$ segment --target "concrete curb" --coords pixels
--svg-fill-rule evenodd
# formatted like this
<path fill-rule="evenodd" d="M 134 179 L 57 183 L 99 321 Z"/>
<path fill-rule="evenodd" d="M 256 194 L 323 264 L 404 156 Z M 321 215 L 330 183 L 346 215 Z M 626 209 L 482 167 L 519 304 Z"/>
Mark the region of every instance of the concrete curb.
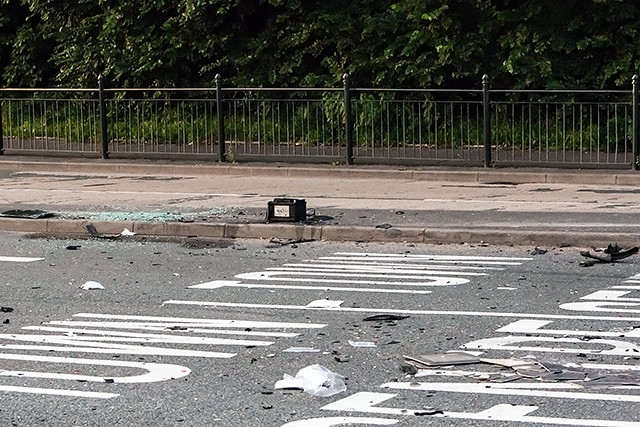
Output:
<path fill-rule="evenodd" d="M 290 165 L 282 166 L 275 165 L 229 164 L 213 163 L 209 164 L 161 163 L 142 162 L 138 163 L 126 163 L 109 160 L 77 161 L 17 160 L 2 158 L 0 162 L 0 170 L 25 173 L 53 173 L 57 172 L 74 173 L 150 175 L 208 176 L 223 175 L 299 177 L 329 177 L 339 179 L 398 179 L 422 181 L 431 181 L 497 183 L 507 182 L 517 184 L 531 183 L 538 184 L 576 184 L 640 186 L 640 172 L 613 170 L 600 170 L 526 169 L 448 169 L 444 168 L 418 169 L 384 167 L 373 168 L 362 166 Z"/>
<path fill-rule="evenodd" d="M 402 227 L 380 228 L 360 226 L 319 226 L 292 224 L 235 224 L 213 223 L 149 222 L 69 220 L 52 218 L 40 219 L 0 218 L 0 230 L 48 236 L 81 237 L 90 237 L 86 227 L 91 222 L 101 234 L 108 236 L 118 235 L 126 228 L 135 233 L 139 237 L 151 237 L 165 239 L 201 238 L 206 239 L 269 239 L 318 240 L 342 242 L 370 242 L 446 244 L 458 244 L 465 243 L 524 246 L 556 246 L 602 247 L 614 242 L 626 247 L 636 246 L 640 236 L 624 232 L 609 232 L 599 233 L 595 236 L 588 236 L 584 232 L 525 230 L 503 230 L 462 228 L 454 229 L 440 229 L 413 227 Z"/>

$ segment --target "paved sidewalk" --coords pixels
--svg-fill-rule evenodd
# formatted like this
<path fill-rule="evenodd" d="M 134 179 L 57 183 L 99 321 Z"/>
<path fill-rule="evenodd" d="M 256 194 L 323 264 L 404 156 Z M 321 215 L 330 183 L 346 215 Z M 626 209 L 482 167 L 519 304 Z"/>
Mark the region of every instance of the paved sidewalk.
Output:
<path fill-rule="evenodd" d="M 184 161 L 148 161 L 85 159 L 61 159 L 0 156 L 0 212 L 16 209 L 36 209 L 54 213 L 53 218 L 27 219 L 0 217 L 0 230 L 57 235 L 88 235 L 86 225 L 92 223 L 101 234 L 118 234 L 126 228 L 140 236 L 220 238 L 262 238 L 431 243 L 480 243 L 546 246 L 568 245 L 581 246 L 605 246 L 610 243 L 635 247 L 640 240 L 640 173 L 620 170 L 477 169 L 310 165 L 244 164 L 202 164 Z M 277 197 L 304 198 L 309 213 L 304 223 L 266 223 L 267 203 Z"/>

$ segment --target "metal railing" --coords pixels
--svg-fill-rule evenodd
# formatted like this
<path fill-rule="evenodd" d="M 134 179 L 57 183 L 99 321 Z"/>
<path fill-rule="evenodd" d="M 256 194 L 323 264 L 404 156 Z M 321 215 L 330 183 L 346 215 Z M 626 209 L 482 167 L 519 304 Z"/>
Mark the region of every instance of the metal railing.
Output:
<path fill-rule="evenodd" d="M 354 163 L 439 164 L 480 166 L 507 165 L 586 167 L 638 168 L 637 101 L 638 77 L 634 75 L 630 91 L 524 91 L 491 89 L 488 75 L 483 76 L 481 89 L 458 90 L 444 89 L 386 89 L 352 88 L 347 74 L 342 88 L 226 88 L 218 75 L 215 88 L 139 88 L 107 89 L 101 76 L 96 89 L 0 89 L 0 154 L 29 154 L 78 156 L 194 158 L 225 162 L 260 160 Z"/>

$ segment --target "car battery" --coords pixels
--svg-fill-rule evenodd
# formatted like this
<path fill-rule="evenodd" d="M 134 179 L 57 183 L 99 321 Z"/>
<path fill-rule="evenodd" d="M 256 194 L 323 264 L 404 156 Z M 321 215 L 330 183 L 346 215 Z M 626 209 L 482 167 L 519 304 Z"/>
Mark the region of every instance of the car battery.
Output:
<path fill-rule="evenodd" d="M 306 220 L 306 202 L 304 199 L 276 198 L 272 201 L 268 202 L 267 221 L 270 222 L 297 222 Z"/>

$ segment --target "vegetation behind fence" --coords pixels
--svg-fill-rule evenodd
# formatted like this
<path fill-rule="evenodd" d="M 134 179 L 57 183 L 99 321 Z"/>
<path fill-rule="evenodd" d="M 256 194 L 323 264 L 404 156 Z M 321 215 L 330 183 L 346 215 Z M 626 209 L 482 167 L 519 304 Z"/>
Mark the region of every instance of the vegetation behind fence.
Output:
<path fill-rule="evenodd" d="M 343 88 L 224 88 L 219 77 L 217 88 L 157 89 L 79 89 L 0 89 L 0 153 L 80 156 L 201 158 L 213 161 L 239 161 L 262 160 L 361 163 L 459 164 L 476 166 L 519 165 L 584 167 L 636 167 L 637 139 L 636 132 L 637 76 L 629 91 L 510 91 L 490 89 L 486 75 L 483 89 L 467 90 L 424 89 L 407 90 L 350 88 L 347 75 Z"/>

